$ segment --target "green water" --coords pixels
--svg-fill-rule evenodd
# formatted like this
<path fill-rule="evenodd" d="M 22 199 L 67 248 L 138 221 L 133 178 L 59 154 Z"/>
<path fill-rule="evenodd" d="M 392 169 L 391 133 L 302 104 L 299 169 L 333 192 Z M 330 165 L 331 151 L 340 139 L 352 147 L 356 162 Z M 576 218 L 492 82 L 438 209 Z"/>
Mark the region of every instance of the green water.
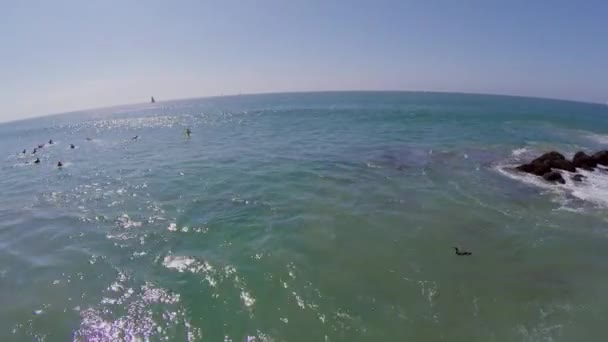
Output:
<path fill-rule="evenodd" d="M 112 341 L 116 340 L 269 341 L 602 341 L 608 309 L 608 210 L 608 174 L 597 170 L 581 184 L 552 185 L 512 172 L 510 166 L 553 148 L 571 156 L 576 150 L 595 151 L 608 145 L 608 106 L 498 96 L 422 93 L 370 93 L 356 92 L 260 95 L 189 100 L 88 111 L 0 125 L 0 304 L 0 341 Z M 474 253 L 467 257 L 455 256 L 451 246 L 459 246 Z M 32 148 L 51 139 L 55 141 L 31 155 Z M 183 133 L 187 126 L 194 132 L 189 139 Z M 60 170 L 54 166 L 60 159 L 66 165 Z M 30 164 L 38 156 L 41 164 Z"/>

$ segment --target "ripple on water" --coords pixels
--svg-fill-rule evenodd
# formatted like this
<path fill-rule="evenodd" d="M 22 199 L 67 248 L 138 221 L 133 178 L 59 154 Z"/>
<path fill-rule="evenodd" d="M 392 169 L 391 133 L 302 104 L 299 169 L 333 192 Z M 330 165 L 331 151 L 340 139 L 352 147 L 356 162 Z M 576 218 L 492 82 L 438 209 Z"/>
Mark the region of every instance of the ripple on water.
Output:
<path fill-rule="evenodd" d="M 129 341 L 148 340 L 154 337 L 162 339 L 172 338 L 169 332 L 184 330 L 183 334 L 189 336 L 189 340 L 198 340 L 201 336 L 200 329 L 192 327 L 184 309 L 180 303 L 180 295 L 147 282 L 136 289 L 128 286 L 129 277 L 120 273 L 115 282 L 109 285 L 99 304 L 79 311 L 81 319 L 80 327 L 74 334 L 74 341 L 116 341 L 120 340 Z"/>
<path fill-rule="evenodd" d="M 123 214 L 122 216 L 117 219 L 117 223 L 120 227 L 125 229 L 141 227 L 142 226 L 142 222 L 132 220 L 129 216 L 128 214 Z"/>
<path fill-rule="evenodd" d="M 186 272 L 202 275 L 204 280 L 208 283 L 210 287 L 215 288 L 221 283 L 231 279 L 233 285 L 240 291 L 239 296 L 243 305 L 248 308 L 252 308 L 256 302 L 255 298 L 248 289 L 243 279 L 239 276 L 235 267 L 231 265 L 224 266 L 223 273 L 216 270 L 209 262 L 197 260 L 196 258 L 188 256 L 180 256 L 168 255 L 164 257 L 162 264 L 164 267 L 181 273 Z"/>
<path fill-rule="evenodd" d="M 175 270 L 182 273 L 186 272 L 203 275 L 210 287 L 217 287 L 219 277 L 220 276 L 213 266 L 206 261 L 199 261 L 192 257 L 186 256 L 181 256 L 167 255 L 163 260 L 163 266 L 169 269 Z"/>

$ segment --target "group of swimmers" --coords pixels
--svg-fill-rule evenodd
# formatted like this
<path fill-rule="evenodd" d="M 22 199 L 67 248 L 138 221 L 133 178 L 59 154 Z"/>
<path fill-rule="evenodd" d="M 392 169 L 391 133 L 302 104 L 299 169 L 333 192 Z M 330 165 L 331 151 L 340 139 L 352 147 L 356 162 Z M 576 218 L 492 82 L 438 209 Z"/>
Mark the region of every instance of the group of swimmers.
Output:
<path fill-rule="evenodd" d="M 43 148 L 46 145 L 42 144 L 41 144 L 36 147 L 33 148 L 32 154 L 35 155 L 38 151 L 38 150 Z M 192 132 L 189 128 L 186 128 L 185 133 L 188 137 L 190 137 Z M 33 162 L 33 164 L 40 164 L 41 160 L 37 157 Z M 60 161 L 58 161 L 57 166 L 59 168 L 63 167 L 63 163 Z M 131 138 L 131 140 L 135 140 L 139 139 L 139 135 L 135 135 L 135 136 Z M 53 145 L 54 143 L 52 139 L 48 140 L 48 145 Z M 73 144 L 70 144 L 70 149 L 74 149 L 77 147 Z M 23 148 L 22 154 L 25 155 L 27 154 L 27 150 Z M 88 141 L 92 141 L 92 139 L 88 137 L 85 139 Z M 26 164 L 28 163 L 27 161 Z"/>
<path fill-rule="evenodd" d="M 42 144 L 41 144 L 33 148 L 32 153 L 33 155 L 37 154 L 38 150 L 42 149 L 46 145 Z M 33 162 L 33 164 L 40 164 L 40 158 L 37 157 Z M 59 160 L 57 164 L 56 164 L 59 168 L 63 167 L 63 163 Z M 52 145 L 55 144 L 52 139 L 48 141 L 48 145 Z M 75 149 L 76 146 L 74 144 L 70 144 L 70 149 Z M 23 155 L 27 154 L 27 150 L 23 149 L 22 153 Z M 27 161 L 26 164 L 28 163 Z"/>

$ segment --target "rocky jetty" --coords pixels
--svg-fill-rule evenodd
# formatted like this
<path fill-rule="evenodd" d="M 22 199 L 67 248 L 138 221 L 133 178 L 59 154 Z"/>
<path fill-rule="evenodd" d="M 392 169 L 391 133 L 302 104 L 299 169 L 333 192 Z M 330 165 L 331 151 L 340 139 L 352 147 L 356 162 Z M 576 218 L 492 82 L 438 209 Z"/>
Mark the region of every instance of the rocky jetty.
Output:
<path fill-rule="evenodd" d="M 565 184 L 562 173 L 556 170 L 562 170 L 574 173 L 579 169 L 590 171 L 594 171 L 599 165 L 608 166 L 608 150 L 606 151 L 600 151 L 590 156 L 584 152 L 580 151 L 575 154 L 572 160 L 568 160 L 563 154 L 553 151 L 545 153 L 528 163 L 517 166 L 516 169 L 519 171 L 536 175 L 541 177 L 550 182 Z M 585 177 L 576 173 L 570 178 L 578 182 L 582 181 Z"/>

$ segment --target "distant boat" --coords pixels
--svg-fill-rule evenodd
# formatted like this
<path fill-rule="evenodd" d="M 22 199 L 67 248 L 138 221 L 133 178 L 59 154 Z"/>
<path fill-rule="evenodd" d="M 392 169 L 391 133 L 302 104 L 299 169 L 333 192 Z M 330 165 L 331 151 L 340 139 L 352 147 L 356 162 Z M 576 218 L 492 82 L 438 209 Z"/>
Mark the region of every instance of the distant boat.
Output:
<path fill-rule="evenodd" d="M 153 96 L 151 98 L 151 103 L 155 103 L 155 100 Z"/>

